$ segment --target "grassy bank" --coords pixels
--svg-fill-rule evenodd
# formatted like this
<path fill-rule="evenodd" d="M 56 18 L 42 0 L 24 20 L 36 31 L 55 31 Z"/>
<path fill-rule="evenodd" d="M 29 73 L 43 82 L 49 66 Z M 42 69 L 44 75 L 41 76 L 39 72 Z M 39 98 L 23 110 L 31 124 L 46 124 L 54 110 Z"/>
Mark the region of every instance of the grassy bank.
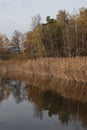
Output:
<path fill-rule="evenodd" d="M 77 57 L 75 58 L 49 58 L 33 60 L 21 61 L 12 60 L 10 61 L 0 61 L 0 75 L 15 75 L 20 76 L 24 75 L 27 76 L 31 74 L 35 75 L 48 76 L 53 76 L 54 78 L 58 78 L 67 80 L 71 80 L 79 82 L 79 81 L 82 82 L 87 82 L 87 57 Z"/>

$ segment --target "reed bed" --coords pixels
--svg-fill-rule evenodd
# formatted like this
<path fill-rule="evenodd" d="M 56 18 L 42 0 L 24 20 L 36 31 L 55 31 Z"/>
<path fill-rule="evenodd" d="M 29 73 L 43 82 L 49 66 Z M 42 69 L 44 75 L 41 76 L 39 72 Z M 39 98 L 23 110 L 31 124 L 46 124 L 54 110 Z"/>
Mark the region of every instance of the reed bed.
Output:
<path fill-rule="evenodd" d="M 47 58 L 31 60 L 21 61 L 14 60 L 6 61 L 0 61 L 0 75 L 8 76 L 9 75 L 15 75 L 19 76 L 26 75 L 24 76 L 33 75 L 50 76 L 56 78 L 57 78 L 74 81 L 81 82 L 85 82 L 86 84 L 87 80 L 87 57 L 76 57 L 72 58 Z"/>

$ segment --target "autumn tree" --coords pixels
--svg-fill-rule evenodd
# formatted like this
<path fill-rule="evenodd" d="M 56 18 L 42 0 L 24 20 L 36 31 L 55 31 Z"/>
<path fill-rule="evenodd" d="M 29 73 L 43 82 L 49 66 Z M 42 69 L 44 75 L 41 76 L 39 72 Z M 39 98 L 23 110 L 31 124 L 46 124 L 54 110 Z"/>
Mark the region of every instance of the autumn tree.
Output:
<path fill-rule="evenodd" d="M 7 36 L 5 35 L 0 34 L 0 56 L 1 60 L 5 55 L 5 52 L 9 51 L 8 50 L 9 44 L 9 40 Z"/>
<path fill-rule="evenodd" d="M 79 39 L 79 51 L 80 55 L 84 55 L 82 56 L 87 55 L 87 9 L 85 8 L 81 8 L 79 14 L 79 16 L 77 20 L 78 20 L 78 33 L 79 37 L 78 35 Z"/>
<path fill-rule="evenodd" d="M 31 58 L 37 58 L 38 56 L 38 58 L 46 56 L 45 55 L 45 49 L 42 43 L 42 33 L 41 18 L 39 14 L 37 15 L 32 17 L 32 25 L 31 23 L 32 27 L 32 31 L 26 33 L 25 38 L 25 46 L 26 50 L 28 53 L 29 58 L 33 59 Z"/>
<path fill-rule="evenodd" d="M 21 52 L 22 48 L 23 50 L 24 42 L 24 38 L 23 34 L 18 31 L 15 31 L 12 37 L 10 46 L 11 50 L 12 51 L 17 52 Z"/>
<path fill-rule="evenodd" d="M 64 56 L 68 56 L 71 57 L 71 50 L 70 37 L 70 24 L 69 13 L 66 12 L 66 10 L 60 10 L 57 15 L 56 18 L 58 26 L 60 26 L 62 33 L 62 38 L 63 42 L 62 45 L 63 43 Z"/>
<path fill-rule="evenodd" d="M 32 17 L 32 21 L 31 26 L 32 30 L 36 28 L 36 27 L 41 25 L 41 16 L 38 14 Z"/>
<path fill-rule="evenodd" d="M 62 49 L 62 33 L 60 27 L 56 24 L 58 23 L 52 23 L 48 24 L 47 22 L 47 25 L 43 26 L 42 30 L 43 32 L 43 44 L 45 48 L 47 56 L 50 57 L 56 57 L 61 55 L 62 56 L 63 49 L 62 51 L 63 47 Z"/>

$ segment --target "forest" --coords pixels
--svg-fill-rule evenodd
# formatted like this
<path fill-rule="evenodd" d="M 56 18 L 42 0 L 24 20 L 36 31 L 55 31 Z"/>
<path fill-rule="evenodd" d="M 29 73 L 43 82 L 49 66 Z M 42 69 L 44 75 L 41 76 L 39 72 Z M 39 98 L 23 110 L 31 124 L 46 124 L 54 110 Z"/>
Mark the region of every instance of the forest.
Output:
<path fill-rule="evenodd" d="M 0 59 L 4 60 L 15 59 L 34 59 L 38 58 L 55 57 L 69 57 L 82 56 L 86 56 L 87 54 L 87 8 L 80 8 L 78 12 L 79 13 L 75 12 L 72 14 L 71 14 L 65 10 L 59 10 L 56 16 L 56 18 L 52 18 L 49 16 L 46 17 L 46 21 L 45 23 L 41 23 L 41 16 L 38 14 L 32 17 L 31 30 L 23 34 L 20 32 L 16 30 L 14 32 L 11 38 L 9 39 L 7 36 L 7 35 L 0 34 Z"/>

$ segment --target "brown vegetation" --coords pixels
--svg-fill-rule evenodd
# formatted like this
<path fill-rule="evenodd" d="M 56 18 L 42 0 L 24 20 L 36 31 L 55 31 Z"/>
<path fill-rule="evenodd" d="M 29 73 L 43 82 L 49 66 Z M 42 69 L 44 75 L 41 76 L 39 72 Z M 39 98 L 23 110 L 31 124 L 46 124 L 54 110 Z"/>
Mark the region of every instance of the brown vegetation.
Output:
<path fill-rule="evenodd" d="M 0 64 L 0 75 L 8 76 L 11 75 L 16 75 L 22 77 L 24 75 L 26 77 L 30 75 L 35 75 L 48 76 L 53 77 L 57 79 L 59 78 L 62 79 L 80 82 L 87 82 L 87 57 L 77 57 L 75 58 L 48 58 L 32 60 L 22 61 L 13 60 L 9 61 L 1 61 Z"/>

